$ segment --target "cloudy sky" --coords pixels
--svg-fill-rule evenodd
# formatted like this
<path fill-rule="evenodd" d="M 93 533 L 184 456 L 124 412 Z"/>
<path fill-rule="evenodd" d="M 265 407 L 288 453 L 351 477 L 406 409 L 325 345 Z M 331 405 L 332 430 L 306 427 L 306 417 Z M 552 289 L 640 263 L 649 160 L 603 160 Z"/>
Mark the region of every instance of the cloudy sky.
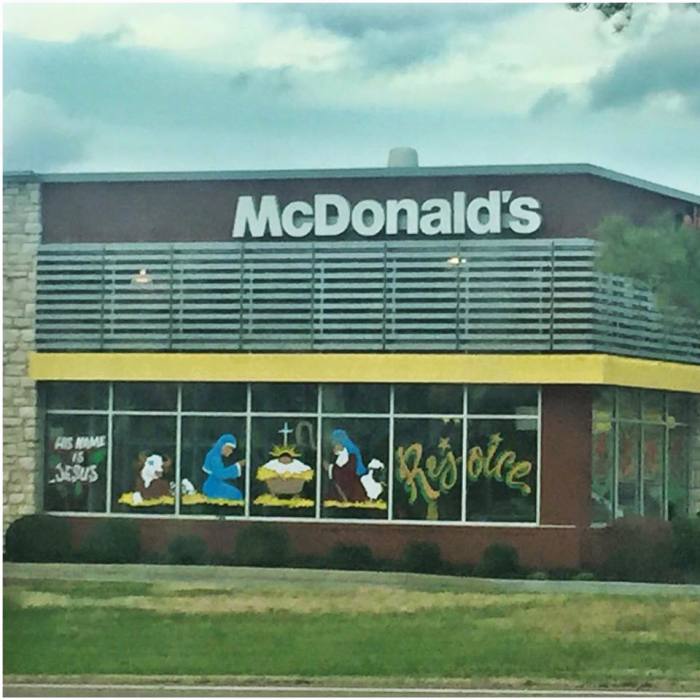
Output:
<path fill-rule="evenodd" d="M 418 149 L 422 165 L 588 162 L 700 194 L 700 12 L 677 5 L 638 5 L 623 31 L 617 17 L 606 21 L 595 11 L 575 12 L 560 4 L 223 4 L 36 5 L 4 4 L 4 168 L 56 172 L 256 169 L 384 166 L 391 146 L 410 145 Z"/>

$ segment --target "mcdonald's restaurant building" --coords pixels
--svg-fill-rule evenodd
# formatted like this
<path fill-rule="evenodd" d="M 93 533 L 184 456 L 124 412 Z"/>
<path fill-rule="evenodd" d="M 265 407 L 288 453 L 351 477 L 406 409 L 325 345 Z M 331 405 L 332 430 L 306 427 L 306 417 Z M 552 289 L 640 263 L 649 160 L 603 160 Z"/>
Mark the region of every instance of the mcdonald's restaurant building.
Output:
<path fill-rule="evenodd" d="M 452 562 L 475 562 L 492 541 L 514 544 L 525 566 L 582 567 L 602 556 L 609 523 L 630 513 L 666 519 L 700 512 L 700 323 L 661 315 L 648 291 L 626 279 L 597 272 L 595 228 L 607 216 L 621 215 L 641 224 L 666 211 L 699 231 L 700 197 L 589 165 L 550 165 L 300 171 L 76 175 L 6 174 L 4 181 L 4 525 L 26 513 L 47 512 L 69 518 L 77 542 L 102 518 L 129 518 L 138 522 L 145 550 L 163 551 L 174 534 L 196 533 L 216 552 L 230 551 L 237 531 L 251 521 L 272 521 L 286 528 L 298 553 L 321 554 L 338 542 L 367 544 L 378 557 L 396 557 L 411 540 L 434 541 Z"/>

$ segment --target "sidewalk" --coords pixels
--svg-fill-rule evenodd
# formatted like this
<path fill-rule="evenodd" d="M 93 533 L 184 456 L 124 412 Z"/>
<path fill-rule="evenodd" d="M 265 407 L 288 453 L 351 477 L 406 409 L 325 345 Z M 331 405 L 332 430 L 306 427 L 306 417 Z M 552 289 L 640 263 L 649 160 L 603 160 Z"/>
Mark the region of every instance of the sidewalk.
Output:
<path fill-rule="evenodd" d="M 44 579 L 67 580 L 116 581 L 154 583 L 166 581 L 204 586 L 264 579 L 300 583 L 306 580 L 318 581 L 319 570 L 309 569 L 257 568 L 217 566 L 193 566 L 138 564 L 105 565 L 93 564 L 44 564 L 8 562 L 4 564 L 3 575 L 4 579 Z M 388 572 L 325 570 L 322 575 L 329 584 L 340 582 L 372 586 L 389 584 L 408 587 L 415 590 L 467 592 L 481 592 L 582 593 L 618 595 L 656 595 L 700 597 L 700 585 L 623 582 L 494 579 Z"/>

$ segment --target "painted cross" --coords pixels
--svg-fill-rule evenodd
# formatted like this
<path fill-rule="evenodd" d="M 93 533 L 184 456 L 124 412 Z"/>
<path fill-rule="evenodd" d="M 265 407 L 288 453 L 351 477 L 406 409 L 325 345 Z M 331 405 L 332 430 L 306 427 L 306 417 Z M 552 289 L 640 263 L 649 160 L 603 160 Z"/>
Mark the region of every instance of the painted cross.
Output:
<path fill-rule="evenodd" d="M 277 433 L 283 434 L 284 440 L 283 445 L 287 447 L 288 441 L 288 435 L 294 432 L 291 428 L 290 429 L 287 422 L 285 420 L 284 427 Z"/>

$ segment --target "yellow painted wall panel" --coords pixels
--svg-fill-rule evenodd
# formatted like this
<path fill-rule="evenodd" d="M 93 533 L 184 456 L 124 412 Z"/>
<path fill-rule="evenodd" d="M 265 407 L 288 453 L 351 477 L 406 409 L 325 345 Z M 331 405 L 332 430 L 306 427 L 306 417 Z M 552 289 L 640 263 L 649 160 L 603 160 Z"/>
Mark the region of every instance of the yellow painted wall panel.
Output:
<path fill-rule="evenodd" d="M 700 393 L 700 366 L 597 354 L 521 354 L 452 354 L 262 353 L 229 354 L 217 353 L 31 353 L 28 374 L 36 380 L 189 381 L 290 381 L 313 382 L 379 382 L 581 384 L 630 386 Z"/>

